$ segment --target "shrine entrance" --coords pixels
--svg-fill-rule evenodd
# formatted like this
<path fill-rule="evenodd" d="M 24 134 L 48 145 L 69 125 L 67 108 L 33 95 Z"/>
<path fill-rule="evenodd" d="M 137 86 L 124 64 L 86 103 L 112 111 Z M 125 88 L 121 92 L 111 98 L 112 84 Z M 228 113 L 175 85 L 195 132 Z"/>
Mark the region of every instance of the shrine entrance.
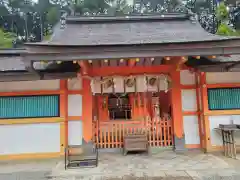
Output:
<path fill-rule="evenodd" d="M 169 89 L 171 81 L 169 76 L 166 74 L 160 74 L 158 75 L 149 75 L 127 76 L 129 77 L 122 76 L 100 77 L 96 77 L 92 79 L 93 106 L 93 112 L 94 116 L 93 125 L 93 140 L 99 148 L 121 148 L 123 144 L 123 139 L 126 133 L 130 133 L 147 132 L 148 140 L 150 146 L 169 147 L 173 146 L 173 133 L 171 113 L 171 90 Z"/>

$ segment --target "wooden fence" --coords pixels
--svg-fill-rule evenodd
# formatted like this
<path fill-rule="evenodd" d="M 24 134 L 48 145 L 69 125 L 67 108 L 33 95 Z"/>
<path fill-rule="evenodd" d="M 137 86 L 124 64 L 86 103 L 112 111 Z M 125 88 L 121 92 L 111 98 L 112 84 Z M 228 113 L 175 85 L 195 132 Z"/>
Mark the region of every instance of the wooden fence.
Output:
<path fill-rule="evenodd" d="M 173 142 L 172 133 L 172 120 L 168 118 L 156 118 L 154 119 L 146 118 L 142 120 L 133 120 L 125 121 L 127 120 L 120 121 L 114 120 L 116 121 L 99 122 L 101 123 L 95 122 L 93 124 L 93 139 L 98 147 L 101 148 L 121 148 L 123 145 L 123 139 L 125 134 L 130 133 L 146 133 L 148 136 L 149 145 L 152 146 L 172 146 Z"/>

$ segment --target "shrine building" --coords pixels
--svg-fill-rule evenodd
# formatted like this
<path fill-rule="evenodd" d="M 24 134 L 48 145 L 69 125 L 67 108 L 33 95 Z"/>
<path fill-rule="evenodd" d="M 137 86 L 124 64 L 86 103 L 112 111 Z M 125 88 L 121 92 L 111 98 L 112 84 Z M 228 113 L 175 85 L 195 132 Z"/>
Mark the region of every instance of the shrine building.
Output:
<path fill-rule="evenodd" d="M 200 149 L 204 152 L 221 151 L 222 147 L 221 135 L 214 129 L 220 124 L 240 123 L 240 55 L 240 37 L 227 37 L 210 34 L 204 30 L 196 20 L 187 14 L 179 14 L 175 13 L 163 15 L 112 17 L 68 17 L 48 41 L 36 43 L 26 43 L 24 49 L 0 49 L 0 160 L 34 158 L 44 158 L 59 157 L 64 154 L 64 148 L 69 145 L 82 145 L 93 142 L 101 151 L 108 149 L 116 150 L 122 148 L 124 133 L 139 128 L 148 128 L 148 141 L 150 147 L 163 148 L 171 148 L 175 151 L 184 151 L 190 149 Z"/>

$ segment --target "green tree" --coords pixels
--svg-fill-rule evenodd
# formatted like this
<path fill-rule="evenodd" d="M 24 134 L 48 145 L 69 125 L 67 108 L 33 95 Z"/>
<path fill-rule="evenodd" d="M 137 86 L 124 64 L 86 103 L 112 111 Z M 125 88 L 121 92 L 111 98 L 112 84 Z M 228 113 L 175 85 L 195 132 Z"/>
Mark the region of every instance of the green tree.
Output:
<path fill-rule="evenodd" d="M 13 42 L 16 38 L 15 34 L 7 32 L 4 32 L 1 28 L 0 30 L 0 48 L 12 48 L 13 44 Z"/>
<path fill-rule="evenodd" d="M 50 8 L 47 13 L 46 18 L 47 22 L 52 25 L 54 25 L 58 22 L 60 14 L 58 8 L 54 6 Z"/>
<path fill-rule="evenodd" d="M 224 2 L 221 2 L 218 6 L 216 10 L 216 15 L 217 19 L 220 23 L 217 31 L 217 34 L 220 35 L 235 36 L 240 35 L 240 32 L 239 32 L 232 28 L 228 25 L 229 19 L 229 12 L 227 8 L 227 7 Z"/>

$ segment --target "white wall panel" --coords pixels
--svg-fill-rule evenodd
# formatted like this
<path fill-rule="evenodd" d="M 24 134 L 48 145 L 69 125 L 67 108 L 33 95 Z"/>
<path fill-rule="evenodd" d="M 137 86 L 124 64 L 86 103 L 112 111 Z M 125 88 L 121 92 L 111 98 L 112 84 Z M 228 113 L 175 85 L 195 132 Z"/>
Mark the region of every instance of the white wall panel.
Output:
<path fill-rule="evenodd" d="M 210 116 L 209 118 L 210 134 L 211 144 L 214 145 L 222 145 L 222 139 L 220 131 L 214 129 L 214 128 L 218 128 L 219 126 L 219 124 L 230 124 L 231 122 L 231 115 L 227 116 Z"/>
<path fill-rule="evenodd" d="M 209 119 L 210 128 L 211 140 L 211 144 L 214 145 L 222 145 L 222 139 L 221 132 L 218 130 L 214 130 L 214 128 L 218 128 L 219 126 L 219 124 L 232 124 L 230 123 L 236 124 L 240 124 L 240 115 L 224 115 L 222 116 L 210 116 Z M 239 146 L 240 144 L 240 132 L 236 132 L 235 135 L 235 140 L 237 145 Z"/>
<path fill-rule="evenodd" d="M 240 73 L 240 72 L 215 72 L 213 73 L 206 73 L 206 78 L 207 84 L 224 83 L 239 83 L 240 81 L 240 77 L 239 79 Z"/>
<path fill-rule="evenodd" d="M 197 107 L 196 94 L 196 90 L 194 89 L 192 90 L 181 90 L 182 100 L 182 110 L 185 111 L 197 111 Z"/>
<path fill-rule="evenodd" d="M 69 121 L 68 126 L 68 144 L 71 145 L 82 145 L 82 139 L 83 135 L 82 132 L 83 134 L 82 127 L 82 121 L 80 120 L 78 121 Z"/>
<path fill-rule="evenodd" d="M 68 82 L 68 89 L 71 90 L 81 90 L 82 88 L 82 78 L 71 78 L 73 79 L 69 79 Z"/>
<path fill-rule="evenodd" d="M 186 70 L 182 70 L 180 73 L 180 83 L 183 85 L 194 85 L 195 83 L 195 73 L 191 73 L 190 71 Z"/>
<path fill-rule="evenodd" d="M 0 92 L 5 92 L 22 91 L 40 90 L 59 90 L 60 86 L 60 80 L 38 80 L 36 81 L 23 81 L 17 82 L 19 81 L 13 82 L 0 82 Z"/>
<path fill-rule="evenodd" d="M 185 116 L 183 117 L 184 125 L 185 141 L 186 144 L 200 144 L 199 129 L 198 121 L 198 117 L 196 116 Z"/>
<path fill-rule="evenodd" d="M 68 116 L 82 116 L 82 95 L 68 95 Z"/>
<path fill-rule="evenodd" d="M 60 152 L 60 123 L 48 123 L 44 124 L 37 124 L 15 125 L 6 125 L 0 126 L 0 155 L 14 154 L 29 153 L 35 153 L 56 152 Z"/>

